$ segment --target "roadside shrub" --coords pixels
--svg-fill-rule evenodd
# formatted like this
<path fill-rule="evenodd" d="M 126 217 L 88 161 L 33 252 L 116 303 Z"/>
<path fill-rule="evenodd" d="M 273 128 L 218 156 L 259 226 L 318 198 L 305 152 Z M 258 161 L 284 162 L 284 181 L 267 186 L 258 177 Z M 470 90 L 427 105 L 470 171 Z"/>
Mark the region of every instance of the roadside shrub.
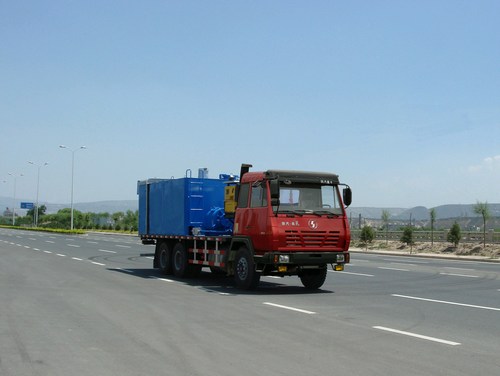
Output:
<path fill-rule="evenodd" d="M 368 243 L 372 243 L 375 238 L 376 232 L 375 234 L 375 230 L 371 227 L 366 225 L 362 228 L 360 235 L 360 240 L 363 244 L 364 243 L 366 250 L 368 246 Z"/>
<path fill-rule="evenodd" d="M 408 226 L 403 229 L 403 234 L 400 240 L 402 242 L 406 244 L 411 246 L 412 245 L 415 243 L 414 238 L 413 232 L 413 228 L 410 226 Z"/>
<path fill-rule="evenodd" d="M 455 248 L 459 246 L 458 245 L 461 239 L 461 232 L 460 225 L 456 222 L 455 222 L 449 232 L 447 236 L 447 240 L 452 243 L 454 244 Z"/>

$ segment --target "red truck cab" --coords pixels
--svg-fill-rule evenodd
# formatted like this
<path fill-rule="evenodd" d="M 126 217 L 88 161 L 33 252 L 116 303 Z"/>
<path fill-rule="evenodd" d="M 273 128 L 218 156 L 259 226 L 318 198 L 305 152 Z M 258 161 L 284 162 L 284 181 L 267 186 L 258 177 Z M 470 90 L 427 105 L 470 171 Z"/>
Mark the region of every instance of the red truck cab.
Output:
<path fill-rule="evenodd" d="M 344 264 L 349 262 L 350 231 L 344 204 L 349 206 L 351 199 L 351 189 L 346 185 L 341 196 L 339 178 L 336 174 L 327 173 L 275 170 L 270 170 L 263 172 L 251 172 L 242 168 L 237 196 L 237 206 L 234 215 L 233 244 L 231 250 L 244 250 L 233 254 L 228 264 L 233 262 L 235 277 L 238 284 L 238 273 L 249 284 L 257 283 L 261 275 L 298 275 L 306 288 L 317 288 L 323 284 L 326 277 L 327 265 L 332 264 L 335 270 L 343 270 Z M 255 275 L 256 282 L 248 279 L 248 273 Z"/>

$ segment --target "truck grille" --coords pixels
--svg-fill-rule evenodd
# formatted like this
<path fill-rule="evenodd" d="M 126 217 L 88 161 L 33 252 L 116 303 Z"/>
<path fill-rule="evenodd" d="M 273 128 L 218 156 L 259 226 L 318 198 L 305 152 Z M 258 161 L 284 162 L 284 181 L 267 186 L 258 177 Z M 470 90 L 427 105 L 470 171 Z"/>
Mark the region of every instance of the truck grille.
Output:
<path fill-rule="evenodd" d="M 304 247 L 312 247 L 316 248 L 329 247 L 334 247 L 338 245 L 340 235 L 340 231 L 308 231 L 286 230 L 286 246 L 291 248 Z"/>

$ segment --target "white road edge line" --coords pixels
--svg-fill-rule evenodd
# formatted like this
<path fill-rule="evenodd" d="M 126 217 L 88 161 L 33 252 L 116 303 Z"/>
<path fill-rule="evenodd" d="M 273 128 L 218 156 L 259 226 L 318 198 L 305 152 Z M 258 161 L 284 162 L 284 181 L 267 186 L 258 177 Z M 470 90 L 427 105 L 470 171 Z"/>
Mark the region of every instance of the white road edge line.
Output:
<path fill-rule="evenodd" d="M 389 270 L 398 271 L 402 271 L 407 272 L 410 270 L 406 269 L 395 268 L 387 267 L 378 267 L 378 269 Z"/>
<path fill-rule="evenodd" d="M 484 309 L 487 310 L 500 311 L 500 308 L 491 307 L 485 306 L 474 305 L 461 303 L 446 301 L 431 299 L 417 297 L 401 295 L 397 294 L 391 294 L 391 296 L 409 299 L 416 300 L 445 304 L 454 305 L 472 308 Z"/>
<path fill-rule="evenodd" d="M 399 330 L 380 326 L 373 326 L 372 328 L 385 331 L 417 338 L 431 341 L 449 345 L 454 346 L 461 345 L 461 343 L 446 340 L 433 337 L 426 336 L 414 333 Z"/>
<path fill-rule="evenodd" d="M 134 274 L 135 272 L 136 271 L 120 268 L 116 268 L 112 270 L 122 271 L 128 273 Z"/>
<path fill-rule="evenodd" d="M 411 263 L 426 264 L 430 263 L 426 261 L 421 261 L 411 260 Z M 391 259 L 385 259 L 385 258 L 381 260 L 385 261 L 389 261 L 393 262 L 393 260 Z M 393 258 L 398 258 L 398 256 L 393 256 Z M 401 262 L 406 262 L 408 261 L 401 260 Z"/>
<path fill-rule="evenodd" d="M 390 262 L 390 264 L 397 265 L 412 266 L 416 266 L 416 264 L 409 263 L 405 262 Z"/>
<path fill-rule="evenodd" d="M 452 269 L 456 270 L 469 271 L 475 271 L 476 269 L 469 268 L 465 268 L 451 267 L 443 267 L 443 269 Z"/>
<path fill-rule="evenodd" d="M 313 315 L 311 314 L 316 314 L 316 312 L 309 311 L 292 307 L 276 304 L 268 302 L 265 302 L 262 304 L 280 308 L 281 308 L 298 312 Z"/>
<path fill-rule="evenodd" d="M 161 278 L 156 278 L 159 280 L 167 282 L 176 282 L 174 281 L 169 279 Z"/>
<path fill-rule="evenodd" d="M 441 272 L 440 275 L 453 276 L 463 277 L 472 278 L 479 278 L 479 276 L 469 275 L 462 274 L 450 273 Z"/>
<path fill-rule="evenodd" d="M 150 276 L 150 278 L 162 281 L 171 283 L 176 281 L 164 278 L 160 278 L 152 276 L 151 278 Z"/>
<path fill-rule="evenodd" d="M 336 272 L 332 270 L 328 270 L 329 272 L 336 273 L 352 275 L 363 276 L 370 277 L 374 277 L 374 275 L 361 273 L 349 272 L 344 271 L 340 271 Z"/>

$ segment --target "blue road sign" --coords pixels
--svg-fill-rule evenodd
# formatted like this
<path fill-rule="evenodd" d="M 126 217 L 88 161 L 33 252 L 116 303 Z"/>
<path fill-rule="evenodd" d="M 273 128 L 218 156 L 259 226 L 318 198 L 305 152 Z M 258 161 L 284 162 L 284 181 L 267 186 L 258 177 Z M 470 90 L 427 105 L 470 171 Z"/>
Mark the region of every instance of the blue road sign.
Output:
<path fill-rule="evenodd" d="M 34 203 L 30 202 L 21 202 L 20 204 L 20 208 L 23 209 L 27 209 L 29 210 L 34 208 Z"/>

